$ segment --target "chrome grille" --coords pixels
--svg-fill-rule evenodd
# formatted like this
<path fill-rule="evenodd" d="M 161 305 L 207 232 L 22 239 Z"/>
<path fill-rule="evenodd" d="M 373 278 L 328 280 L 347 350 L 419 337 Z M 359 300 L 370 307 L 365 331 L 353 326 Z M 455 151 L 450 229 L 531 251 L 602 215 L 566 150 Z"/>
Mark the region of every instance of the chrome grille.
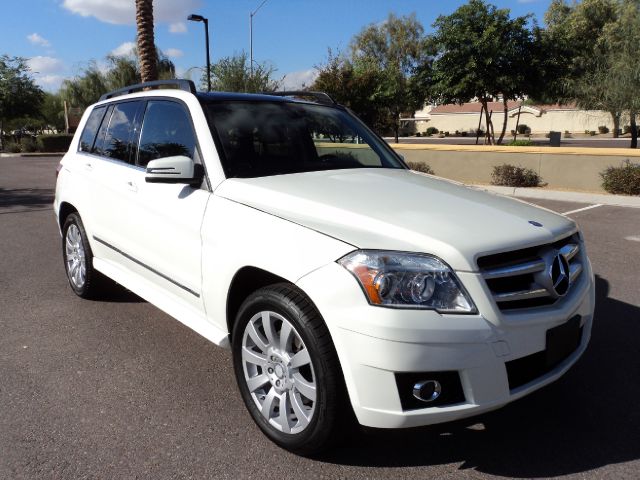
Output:
<path fill-rule="evenodd" d="M 581 274 L 583 269 L 578 235 L 576 234 L 550 244 L 480 257 L 478 261 L 478 267 L 491 292 L 498 307 L 502 310 L 510 310 L 522 308 L 530 308 L 551 305 L 568 293 Z M 563 274 L 568 282 L 567 287 L 559 288 Z"/>

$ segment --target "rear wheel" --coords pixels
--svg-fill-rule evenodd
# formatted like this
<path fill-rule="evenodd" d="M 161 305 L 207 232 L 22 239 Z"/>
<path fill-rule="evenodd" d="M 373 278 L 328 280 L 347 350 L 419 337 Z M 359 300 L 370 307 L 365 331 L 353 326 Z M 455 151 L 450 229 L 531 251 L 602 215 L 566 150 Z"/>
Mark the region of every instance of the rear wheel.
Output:
<path fill-rule="evenodd" d="M 75 212 L 66 217 L 62 231 L 62 247 L 65 269 L 70 286 L 77 295 L 83 298 L 97 298 L 103 293 L 104 283 L 103 285 L 104 277 L 93 268 L 93 256 L 86 232 L 79 215 Z"/>
<path fill-rule="evenodd" d="M 316 453 L 326 448 L 335 438 L 342 425 L 344 409 L 350 408 L 345 401 L 344 389 L 338 359 L 327 328 L 315 307 L 301 291 L 289 284 L 278 284 L 255 291 L 241 306 L 234 326 L 232 343 L 234 368 L 240 391 L 248 410 L 256 423 L 269 438 L 282 447 L 300 454 Z"/>

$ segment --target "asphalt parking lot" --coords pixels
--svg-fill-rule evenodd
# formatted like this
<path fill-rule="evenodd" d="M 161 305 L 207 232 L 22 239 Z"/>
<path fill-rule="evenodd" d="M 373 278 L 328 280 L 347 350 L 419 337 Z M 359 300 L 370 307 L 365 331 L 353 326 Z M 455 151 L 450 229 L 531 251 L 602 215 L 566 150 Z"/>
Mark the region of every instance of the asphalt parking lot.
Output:
<path fill-rule="evenodd" d="M 606 206 L 584 209 L 591 205 L 539 200 L 539 205 L 568 215 L 580 224 L 597 277 L 597 307 L 591 345 L 581 360 L 565 377 L 547 388 L 495 412 L 462 422 L 406 431 L 377 431 L 354 435 L 343 446 L 316 459 L 300 458 L 276 447 L 263 436 L 247 414 L 235 386 L 229 352 L 219 348 L 132 294 L 122 292 L 105 301 L 86 301 L 74 296 L 66 281 L 60 253 L 60 239 L 51 207 L 57 158 L 52 157 L 0 158 L 0 447 L 0 479 L 72 479 L 337 478 L 362 479 L 385 478 L 493 478 L 497 477 L 640 478 L 640 287 L 640 209 Z"/>

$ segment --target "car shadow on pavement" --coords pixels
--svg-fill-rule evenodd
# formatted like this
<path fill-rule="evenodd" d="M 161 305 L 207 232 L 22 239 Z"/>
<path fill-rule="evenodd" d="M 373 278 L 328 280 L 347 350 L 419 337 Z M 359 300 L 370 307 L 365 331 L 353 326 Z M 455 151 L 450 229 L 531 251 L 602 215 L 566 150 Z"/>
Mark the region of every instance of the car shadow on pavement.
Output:
<path fill-rule="evenodd" d="M 637 352 L 640 335 L 640 307 L 609 298 L 609 282 L 596 276 L 596 312 L 590 345 L 580 361 L 562 378 L 553 384 L 523 399 L 494 412 L 454 423 L 408 430 L 374 430 L 346 443 L 344 447 L 325 454 L 317 460 L 339 464 L 380 467 L 397 467 L 461 463 L 459 469 L 473 469 L 487 474 L 530 478 L 556 476 L 583 472 L 612 464 L 640 459 L 640 410 L 636 401 L 640 396 L 640 357 Z"/>
<path fill-rule="evenodd" d="M 40 210 L 44 207 L 51 209 L 54 198 L 54 191 L 51 189 L 6 189 L 0 188 L 0 214 L 5 208 L 28 207 L 27 211 L 34 210 Z"/>

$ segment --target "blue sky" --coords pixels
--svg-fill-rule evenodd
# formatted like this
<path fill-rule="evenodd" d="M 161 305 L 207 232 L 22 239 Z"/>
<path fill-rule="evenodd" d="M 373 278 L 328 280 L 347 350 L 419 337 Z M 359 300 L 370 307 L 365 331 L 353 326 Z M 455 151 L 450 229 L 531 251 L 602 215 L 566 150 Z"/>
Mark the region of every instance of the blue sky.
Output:
<path fill-rule="evenodd" d="M 126 53 L 135 40 L 134 0 L 21 0 L 4 3 L 0 20 L 0 53 L 28 58 L 36 79 L 46 90 L 55 91 L 63 78 L 72 77 L 92 60 L 101 62 L 109 52 Z M 328 48 L 346 49 L 352 36 L 369 24 L 383 21 L 391 11 L 401 16 L 415 12 L 428 32 L 438 15 L 450 13 L 465 2 L 459 0 L 444 2 L 425 0 L 268 0 L 254 17 L 254 60 L 271 62 L 276 68 L 278 77 L 285 77 L 285 85 L 291 89 L 311 80 L 315 66 L 326 61 Z M 212 62 L 219 58 L 249 49 L 249 13 L 260 5 L 261 0 L 154 0 L 156 44 L 173 59 L 181 76 L 192 68 L 204 65 L 204 32 L 202 23 L 186 22 L 187 14 L 196 13 L 209 18 L 210 25 Z M 510 8 L 513 16 L 533 13 L 541 24 L 550 0 L 496 0 L 490 3 L 502 8 Z M 199 77 L 199 70 L 191 69 L 194 79 Z"/>

